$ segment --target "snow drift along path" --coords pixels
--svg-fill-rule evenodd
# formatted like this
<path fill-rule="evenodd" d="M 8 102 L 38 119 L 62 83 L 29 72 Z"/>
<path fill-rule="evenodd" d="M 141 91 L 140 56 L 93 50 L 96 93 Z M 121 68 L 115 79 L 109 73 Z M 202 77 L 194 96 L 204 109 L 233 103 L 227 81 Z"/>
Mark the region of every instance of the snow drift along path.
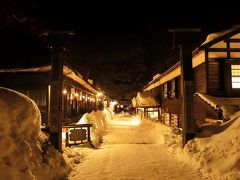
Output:
<path fill-rule="evenodd" d="M 153 125 L 144 123 L 139 125 L 138 120 L 128 117 L 122 117 L 120 118 L 115 118 L 109 126 L 104 137 L 104 143 L 100 149 L 96 149 L 88 156 L 86 160 L 76 166 L 69 176 L 70 180 L 86 179 L 90 180 L 105 179 L 113 180 L 122 179 L 146 179 L 177 180 L 189 180 L 196 179 L 200 180 L 203 179 L 198 173 L 193 171 L 191 168 L 176 161 L 176 159 L 167 153 L 166 147 L 163 145 L 155 143 L 156 142 L 151 131 Z"/>

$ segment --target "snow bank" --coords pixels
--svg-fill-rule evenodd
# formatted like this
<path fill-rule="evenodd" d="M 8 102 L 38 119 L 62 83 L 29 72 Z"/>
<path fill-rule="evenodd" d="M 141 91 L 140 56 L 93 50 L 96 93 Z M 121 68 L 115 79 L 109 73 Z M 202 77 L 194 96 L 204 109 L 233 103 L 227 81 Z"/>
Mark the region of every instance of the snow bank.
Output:
<path fill-rule="evenodd" d="M 41 132 L 40 127 L 41 117 L 40 112 L 36 104 L 30 99 L 24 95 L 12 90 L 0 87 L 0 94 L 0 147 L 1 151 L 0 158 L 0 171 L 1 179 L 15 180 L 41 179 L 58 179 L 66 176 L 70 169 L 64 160 L 61 154 L 50 145 L 46 152 L 43 154 L 43 148 L 47 141 L 47 137 Z"/>
<path fill-rule="evenodd" d="M 148 119 L 144 118 L 141 123 L 141 125 L 145 126 L 147 126 L 145 125 L 154 127 L 151 130 L 152 137 L 154 137 L 154 143 L 162 144 L 166 145 L 169 149 L 171 151 L 176 148 L 180 148 L 181 146 L 181 131 L 178 129 L 172 127 L 165 124 L 159 123 L 159 121 L 153 121 L 153 119 Z"/>
<path fill-rule="evenodd" d="M 84 147 L 66 147 L 62 150 L 64 151 L 63 155 L 66 162 L 67 161 L 70 166 L 74 169 L 75 166 L 84 160 L 89 152 L 88 150 L 84 149 Z"/>
<path fill-rule="evenodd" d="M 231 120 L 225 123 L 220 126 L 208 126 L 201 128 L 203 129 L 201 133 L 197 135 L 194 139 L 188 142 L 182 150 L 181 132 L 178 130 L 168 126 L 162 124 L 156 123 L 154 129 L 152 130 L 156 139 L 156 143 L 164 144 L 168 147 L 169 153 L 174 155 L 181 161 L 187 164 L 189 164 L 195 169 L 200 171 L 204 175 L 210 179 L 217 180 L 239 180 L 240 176 L 240 130 L 240 112 L 233 115 Z"/>
<path fill-rule="evenodd" d="M 193 140 L 188 143 L 183 150 L 183 157 L 192 164 L 196 168 L 200 169 L 203 174 L 205 174 L 213 179 L 219 179 L 228 180 L 226 179 L 236 180 L 240 178 L 240 142 L 240 117 L 231 120 L 221 126 L 212 129 L 215 133 L 208 137 L 202 138 L 200 133 L 199 135 L 200 137 Z M 206 134 L 203 130 L 202 134 Z M 216 128 L 219 130 L 217 132 Z"/>
<path fill-rule="evenodd" d="M 110 108 L 106 108 L 102 111 L 105 113 L 107 122 L 112 120 L 115 115 L 115 114 Z"/>
<path fill-rule="evenodd" d="M 91 137 L 92 143 L 95 147 L 99 147 L 100 143 L 102 143 L 103 139 L 104 131 L 107 127 L 113 116 L 113 112 L 108 108 L 106 109 L 103 110 L 105 111 L 96 111 L 98 112 L 93 111 L 90 113 L 85 113 L 82 117 L 76 124 L 92 124 L 93 126 L 91 129 Z"/>

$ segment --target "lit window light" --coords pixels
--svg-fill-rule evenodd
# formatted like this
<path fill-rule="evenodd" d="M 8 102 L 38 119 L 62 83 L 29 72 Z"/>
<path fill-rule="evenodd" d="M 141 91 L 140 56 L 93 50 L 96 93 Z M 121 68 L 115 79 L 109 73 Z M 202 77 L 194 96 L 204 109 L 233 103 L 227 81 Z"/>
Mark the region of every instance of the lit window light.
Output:
<path fill-rule="evenodd" d="M 67 94 L 67 90 L 65 88 L 62 92 L 63 94 Z"/>

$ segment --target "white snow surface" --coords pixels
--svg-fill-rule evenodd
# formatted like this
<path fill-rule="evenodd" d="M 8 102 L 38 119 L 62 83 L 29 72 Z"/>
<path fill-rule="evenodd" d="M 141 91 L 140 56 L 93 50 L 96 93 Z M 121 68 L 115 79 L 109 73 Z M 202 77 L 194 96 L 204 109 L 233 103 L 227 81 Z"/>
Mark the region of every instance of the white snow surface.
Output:
<path fill-rule="evenodd" d="M 102 179 L 114 180 L 123 179 L 166 179 L 181 180 L 204 179 L 199 173 L 198 171 L 195 171 L 189 166 L 177 161 L 175 157 L 167 152 L 167 148 L 163 143 L 163 136 L 156 135 L 156 129 L 155 123 L 146 120 L 142 121 L 136 116 L 122 115 L 114 118 L 110 123 L 106 131 L 106 135 L 104 137 L 104 142 L 101 147 L 102 148 L 92 150 L 86 157 L 83 162 L 75 166 L 69 177 L 70 180 L 85 179 L 95 180 Z M 160 133 L 167 133 L 171 132 L 171 128 L 164 126 L 159 126 L 161 130 Z"/>
<path fill-rule="evenodd" d="M 40 112 L 36 104 L 26 96 L 10 89 L 0 87 L 0 151 L 1 149 L 0 158 L 0 179 L 5 180 L 39 180 L 46 179 L 50 180 L 55 179 L 59 179 L 67 176 L 68 172 L 70 171 L 70 167 L 64 160 L 61 154 L 50 145 L 45 154 L 43 155 L 42 147 L 47 138 L 41 131 L 40 127 L 41 117 Z"/>
<path fill-rule="evenodd" d="M 234 115 L 230 121 L 219 126 L 203 126 L 202 131 L 194 139 L 190 141 L 182 149 L 181 131 L 160 123 L 161 122 L 148 119 L 141 120 L 136 116 L 125 115 L 117 116 L 110 122 L 103 138 L 104 141 L 99 149 L 88 150 L 85 154 L 83 162 L 75 165 L 74 169 L 70 174 L 68 178 L 73 180 L 78 179 L 150 179 L 173 180 L 177 179 L 188 180 L 196 179 L 229 180 L 239 180 L 240 176 L 240 138 L 240 112 Z M 76 147 L 71 150 L 78 150 L 83 153 L 87 150 Z"/>

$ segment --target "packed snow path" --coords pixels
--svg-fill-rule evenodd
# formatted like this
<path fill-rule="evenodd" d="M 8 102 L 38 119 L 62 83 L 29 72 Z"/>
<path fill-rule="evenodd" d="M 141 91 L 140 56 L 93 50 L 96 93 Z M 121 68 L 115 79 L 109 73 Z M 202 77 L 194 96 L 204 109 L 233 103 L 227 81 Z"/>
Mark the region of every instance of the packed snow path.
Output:
<path fill-rule="evenodd" d="M 151 133 L 152 125 L 147 123 L 143 124 L 139 124 L 137 120 L 130 117 L 119 117 L 114 119 L 110 126 L 106 131 L 106 135 L 104 137 L 104 142 L 100 149 L 94 150 L 87 158 L 84 162 L 78 164 L 72 172 L 69 177 L 70 180 L 80 180 L 78 179 L 96 180 L 100 179 L 103 180 L 110 179 L 108 180 L 142 179 L 147 180 L 151 179 L 162 180 L 190 180 L 197 179 L 199 180 L 204 179 L 196 172 L 195 172 L 189 167 L 180 163 L 173 157 L 167 153 L 166 147 L 163 145 L 155 143 L 154 137 Z"/>

